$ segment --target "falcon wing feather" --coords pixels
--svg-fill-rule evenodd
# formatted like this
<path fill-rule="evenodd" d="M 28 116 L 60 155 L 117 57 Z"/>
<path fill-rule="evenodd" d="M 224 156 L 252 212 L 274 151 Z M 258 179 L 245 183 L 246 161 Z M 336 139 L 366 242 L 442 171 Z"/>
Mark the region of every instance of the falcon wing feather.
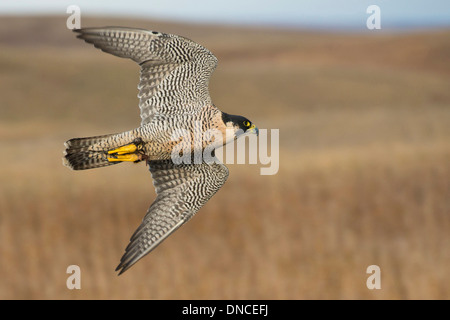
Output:
<path fill-rule="evenodd" d="M 207 49 L 191 40 L 180 36 L 141 29 L 118 27 L 104 27 L 102 28 L 86 28 L 74 30 L 80 34 L 76 37 L 84 40 L 105 52 L 120 57 L 132 59 L 141 66 L 140 81 L 138 88 L 139 105 L 141 113 L 141 125 L 149 123 L 156 115 L 164 116 L 176 113 L 197 113 L 205 106 L 212 104 L 208 89 L 209 79 L 217 64 L 217 58 Z"/>
<path fill-rule="evenodd" d="M 220 163 L 184 164 L 176 165 L 170 160 L 162 161 L 149 161 L 149 165 L 157 195 L 155 200 L 148 210 L 141 224 L 132 236 L 119 265 L 116 269 L 121 274 L 159 245 L 166 238 L 191 218 L 221 187 L 225 182 L 228 176 L 228 170 L 226 166 Z"/>

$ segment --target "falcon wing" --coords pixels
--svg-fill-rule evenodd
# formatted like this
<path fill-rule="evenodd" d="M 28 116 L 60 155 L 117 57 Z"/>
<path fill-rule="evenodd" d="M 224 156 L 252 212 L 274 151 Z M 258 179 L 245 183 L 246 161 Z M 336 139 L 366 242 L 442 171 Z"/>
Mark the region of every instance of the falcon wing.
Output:
<path fill-rule="evenodd" d="M 175 165 L 169 160 L 162 161 L 149 161 L 150 170 L 157 195 L 155 200 L 148 210 L 141 224 L 132 236 L 119 265 L 116 269 L 121 274 L 156 247 L 173 232 L 190 219 L 220 188 L 225 182 L 228 176 L 228 170 L 226 166 L 218 163 L 206 164 L 187 164 Z"/>
<path fill-rule="evenodd" d="M 130 58 L 141 66 L 140 82 L 138 86 L 140 103 L 139 104 L 142 119 L 141 125 L 147 124 L 157 115 L 165 115 L 185 113 L 198 113 L 202 107 L 212 104 L 208 88 L 209 79 L 217 64 L 217 59 L 210 51 L 198 44 L 184 37 L 152 31 L 120 27 L 104 27 L 102 28 L 86 28 L 74 30 L 80 34 L 76 37 L 84 40 L 105 52 L 121 57 Z"/>

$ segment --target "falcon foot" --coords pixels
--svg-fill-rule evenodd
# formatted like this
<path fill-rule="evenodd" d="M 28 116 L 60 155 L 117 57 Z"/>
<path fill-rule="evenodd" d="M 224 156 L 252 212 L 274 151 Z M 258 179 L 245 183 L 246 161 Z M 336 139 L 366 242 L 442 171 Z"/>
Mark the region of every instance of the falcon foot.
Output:
<path fill-rule="evenodd" d="M 144 144 L 141 138 L 136 138 L 132 143 L 112 150 L 108 151 L 108 162 L 120 162 L 124 161 L 133 162 L 138 162 L 146 159 L 147 158 L 143 150 Z"/>

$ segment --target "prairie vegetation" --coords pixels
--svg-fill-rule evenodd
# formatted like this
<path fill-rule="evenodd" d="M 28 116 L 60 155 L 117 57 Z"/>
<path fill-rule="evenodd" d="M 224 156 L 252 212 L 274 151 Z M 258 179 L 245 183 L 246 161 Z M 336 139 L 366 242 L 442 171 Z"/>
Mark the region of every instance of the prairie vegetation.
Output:
<path fill-rule="evenodd" d="M 71 138 L 123 131 L 138 126 L 140 122 L 137 95 L 138 67 L 132 62 L 107 55 L 78 40 L 65 27 L 65 18 L 0 18 L 0 182 L 0 299 L 403 299 L 449 299 L 450 235 L 450 30 L 397 34 L 378 33 L 334 34 L 266 29 L 172 24 L 158 22 L 97 19 L 83 19 L 82 26 L 120 25 L 141 27 L 183 35 L 208 47 L 220 60 L 210 84 L 212 99 L 224 112 L 245 115 L 261 128 L 280 128 L 280 170 L 276 176 L 260 176 L 258 165 L 230 165 L 230 179 L 196 216 L 124 275 L 117 277 L 114 270 L 129 240 L 155 196 L 150 176 L 145 165 L 124 164 L 90 171 L 74 172 L 62 166 L 63 142 Z M 71 263 L 81 267 L 81 290 L 68 290 L 66 269 Z M 381 290 L 368 290 L 366 268 L 374 264 L 381 267 Z"/>

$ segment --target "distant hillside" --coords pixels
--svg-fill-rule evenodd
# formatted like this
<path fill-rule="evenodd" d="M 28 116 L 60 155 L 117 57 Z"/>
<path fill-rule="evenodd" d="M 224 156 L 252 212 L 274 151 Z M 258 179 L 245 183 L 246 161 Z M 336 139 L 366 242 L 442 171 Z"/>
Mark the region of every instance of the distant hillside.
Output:
<path fill-rule="evenodd" d="M 144 28 L 182 35 L 195 40 L 209 48 L 223 59 L 256 60 L 278 61 L 289 59 L 303 63 L 307 61 L 329 63 L 359 63 L 418 69 L 430 69 L 436 72 L 450 74 L 450 30 L 390 34 L 374 32 L 369 32 L 362 34 L 348 34 L 318 32 L 269 28 L 243 27 L 165 22 L 152 20 L 82 17 L 82 27 L 114 25 Z M 80 47 L 79 43 L 66 27 L 66 16 L 32 17 L 8 17 L 0 17 L 0 42 L 2 46 L 33 46 Z"/>

